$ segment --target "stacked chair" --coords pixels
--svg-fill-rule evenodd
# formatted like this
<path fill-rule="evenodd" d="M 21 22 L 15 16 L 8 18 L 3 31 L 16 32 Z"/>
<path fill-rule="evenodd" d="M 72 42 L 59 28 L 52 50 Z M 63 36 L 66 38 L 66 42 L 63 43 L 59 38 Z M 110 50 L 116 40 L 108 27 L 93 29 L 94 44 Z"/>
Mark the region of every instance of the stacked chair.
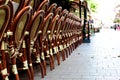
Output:
<path fill-rule="evenodd" d="M 0 18 L 1 16 L 0 23 L 0 73 L 1 77 L 0 75 L 1 79 L 6 79 L 7 80 L 8 79 L 7 66 L 6 58 L 5 49 L 5 36 L 6 38 L 5 32 L 7 28 L 8 24 L 10 20 L 10 10 L 8 6 L 6 5 L 1 5 L 0 8 Z M 1 4 L 6 4 L 2 2 Z"/>
<path fill-rule="evenodd" d="M 56 3 L 50 4 L 49 0 L 1 0 L 0 3 L 0 79 L 3 80 L 21 80 L 19 75 L 21 71 L 25 71 L 27 74 L 27 80 L 34 80 L 34 68 L 35 64 L 39 65 L 41 73 L 41 76 L 43 79 L 46 74 L 47 76 L 47 70 L 46 72 L 47 63 L 50 67 L 50 71 L 51 70 L 55 69 L 55 60 L 57 60 L 57 64 L 60 65 L 61 60 L 61 56 L 63 61 L 70 55 L 77 47 L 79 45 L 82 43 L 82 34 L 81 19 L 76 16 L 65 9 L 62 9 L 62 7 L 57 5 Z"/>

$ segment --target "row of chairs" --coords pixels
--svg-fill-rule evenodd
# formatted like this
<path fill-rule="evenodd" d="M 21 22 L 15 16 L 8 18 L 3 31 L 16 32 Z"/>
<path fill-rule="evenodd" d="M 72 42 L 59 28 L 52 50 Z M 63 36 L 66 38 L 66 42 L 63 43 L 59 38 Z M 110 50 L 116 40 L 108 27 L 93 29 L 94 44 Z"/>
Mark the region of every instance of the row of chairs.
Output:
<path fill-rule="evenodd" d="M 78 45 L 82 43 L 82 35 L 81 30 L 82 32 L 81 22 L 80 18 L 79 18 L 65 9 L 63 11 L 61 6 L 58 7 L 56 3 L 50 4 L 49 0 L 0 0 L 0 71 L 1 79 L 4 80 L 12 80 L 14 76 L 14 80 L 20 80 L 19 73 L 19 71 L 26 71 L 28 75 L 28 80 L 34 80 L 34 71 L 33 64 L 37 64 L 40 66 L 42 79 L 47 74 L 46 69 L 46 65 L 48 60 L 50 66 L 50 70 L 52 70 L 55 68 L 54 63 L 56 57 L 58 65 L 60 65 L 60 58 L 61 56 L 63 61 L 67 58 Z"/>

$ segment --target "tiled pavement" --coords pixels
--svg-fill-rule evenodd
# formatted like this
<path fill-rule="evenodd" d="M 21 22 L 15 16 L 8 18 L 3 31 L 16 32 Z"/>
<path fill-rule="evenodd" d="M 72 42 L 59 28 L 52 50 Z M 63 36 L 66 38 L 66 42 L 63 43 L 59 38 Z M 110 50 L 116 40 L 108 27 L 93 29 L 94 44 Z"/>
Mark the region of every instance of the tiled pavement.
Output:
<path fill-rule="evenodd" d="M 56 63 L 55 67 L 56 68 L 52 71 L 49 70 L 49 66 L 48 65 L 47 76 L 44 76 L 46 77 L 42 79 L 40 73 L 41 72 L 36 72 L 35 75 L 35 80 L 120 80 L 120 46 L 120 31 L 116 31 L 109 29 L 103 29 L 99 32 L 101 33 L 96 33 L 95 35 L 91 37 L 91 43 L 84 43 L 79 46 L 66 60 L 61 62 L 60 66 L 59 67 Z"/>

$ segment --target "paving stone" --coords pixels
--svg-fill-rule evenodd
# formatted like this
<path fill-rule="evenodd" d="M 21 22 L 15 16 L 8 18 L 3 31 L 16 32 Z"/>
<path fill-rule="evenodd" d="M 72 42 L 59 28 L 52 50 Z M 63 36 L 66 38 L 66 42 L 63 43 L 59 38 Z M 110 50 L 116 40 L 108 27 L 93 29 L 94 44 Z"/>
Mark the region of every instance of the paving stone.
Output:
<path fill-rule="evenodd" d="M 46 77 L 42 79 L 41 76 L 40 72 L 36 72 L 35 79 L 35 80 L 120 80 L 120 58 L 118 57 L 120 54 L 120 49 L 119 45 L 120 37 L 117 36 L 120 36 L 120 31 L 115 31 L 111 29 L 103 29 L 99 32 L 101 33 L 96 33 L 95 36 L 91 36 L 91 43 L 83 43 L 74 51 L 73 52 L 65 61 L 61 61 L 61 64 L 58 66 L 55 62 L 55 69 L 51 71 L 50 70 L 48 65 L 47 68 L 47 76 L 44 76 Z M 24 79 L 23 79 L 21 80 L 26 80 Z"/>

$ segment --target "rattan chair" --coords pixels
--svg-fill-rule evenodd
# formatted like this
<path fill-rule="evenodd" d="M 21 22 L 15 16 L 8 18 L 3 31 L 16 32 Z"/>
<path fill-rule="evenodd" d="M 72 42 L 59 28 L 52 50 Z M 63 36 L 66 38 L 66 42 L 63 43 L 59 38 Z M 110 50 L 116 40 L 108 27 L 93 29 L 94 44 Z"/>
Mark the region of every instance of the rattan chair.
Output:
<path fill-rule="evenodd" d="M 43 24 L 40 28 L 40 33 L 38 38 L 41 51 L 41 56 L 44 66 L 43 64 L 45 73 L 46 76 L 46 60 L 48 57 L 50 64 L 50 69 L 52 70 L 53 69 L 53 65 L 52 60 L 49 53 L 51 53 L 49 51 L 49 47 L 46 45 L 48 45 L 47 34 L 46 34 L 48 26 L 50 25 L 53 15 L 53 13 L 49 13 L 44 19 Z"/>
<path fill-rule="evenodd" d="M 68 20 L 66 20 L 68 12 L 65 8 L 60 14 L 60 18 L 61 17 L 63 16 L 64 18 L 64 20 L 61 25 L 60 28 L 59 27 L 57 32 L 59 32 L 59 41 L 58 39 L 59 43 L 59 50 L 62 55 L 62 60 L 64 61 L 66 59 L 65 54 L 67 55 L 67 52 L 64 48 L 64 40 L 63 29 L 65 28 L 66 22 Z"/>
<path fill-rule="evenodd" d="M 56 27 L 59 17 L 59 15 L 56 15 L 52 20 L 50 24 L 50 26 L 48 26 L 47 33 L 46 32 L 47 35 L 48 43 L 51 59 L 52 57 L 53 69 L 54 67 L 54 54 L 58 55 L 57 56 L 57 59 L 59 65 L 60 63 L 60 59 L 59 55 L 58 57 L 59 53 L 57 53 L 55 47 L 54 49 L 54 44 L 55 38 L 53 32 L 54 28 L 57 27 L 57 25 Z M 54 51 L 53 52 L 53 50 L 54 50 Z"/>
<path fill-rule="evenodd" d="M 28 74 L 30 80 L 32 80 L 30 72 L 27 64 L 28 64 L 26 56 L 26 54 L 23 49 L 23 51 L 21 51 L 21 48 L 23 48 L 23 45 L 22 45 L 25 34 L 25 32 L 27 28 L 26 26 L 27 26 L 30 20 L 31 16 L 31 7 L 27 6 L 25 7 L 19 11 L 15 18 L 14 18 L 10 28 L 9 32 L 8 36 L 9 34 L 9 41 L 8 45 L 9 43 L 8 47 L 9 51 L 8 49 L 9 57 L 11 61 L 12 72 L 15 76 L 15 78 L 14 76 L 15 80 L 19 80 L 20 79 L 18 74 L 18 70 L 27 70 Z M 17 66 L 21 66 L 21 65 L 16 63 L 16 60 L 20 60 L 18 61 L 22 63 L 22 66 L 23 67 L 19 67 Z"/>
<path fill-rule="evenodd" d="M 36 63 L 40 65 L 41 73 L 43 79 L 44 75 L 44 70 L 41 60 L 40 56 L 41 56 L 40 50 L 39 49 L 39 45 L 37 39 L 39 34 L 39 30 L 43 23 L 44 17 L 45 12 L 43 10 L 39 10 L 41 11 L 37 11 L 36 14 L 35 12 L 32 18 L 28 27 L 28 30 L 26 30 L 30 33 L 27 35 L 26 34 L 26 38 L 24 39 L 26 39 L 26 43 L 27 47 L 26 49 L 28 53 L 27 57 L 28 55 L 28 60 L 29 66 L 31 69 L 32 74 L 34 74 L 34 72 L 32 70 L 32 63 Z"/>
<path fill-rule="evenodd" d="M 59 66 L 60 64 L 60 48 L 59 50 L 61 36 L 60 35 L 60 28 L 64 20 L 64 17 L 63 17 L 59 18 L 59 20 L 57 22 L 57 24 L 54 29 L 52 34 L 54 34 L 52 36 L 54 40 L 54 44 L 53 47 L 54 51 L 54 55 L 56 55 L 58 63 Z M 65 54 L 62 54 L 62 59 L 65 57 L 63 55 Z"/>
<path fill-rule="evenodd" d="M 4 80 L 8 80 L 8 76 L 7 67 L 6 54 L 5 55 L 6 51 L 6 47 L 5 42 L 6 33 L 5 32 L 8 26 L 10 18 L 10 8 L 6 5 L 1 5 L 0 8 L 0 19 L 1 17 L 0 22 L 0 33 L 1 31 L 0 36 L 0 73 L 2 77 L 1 79 Z"/>

